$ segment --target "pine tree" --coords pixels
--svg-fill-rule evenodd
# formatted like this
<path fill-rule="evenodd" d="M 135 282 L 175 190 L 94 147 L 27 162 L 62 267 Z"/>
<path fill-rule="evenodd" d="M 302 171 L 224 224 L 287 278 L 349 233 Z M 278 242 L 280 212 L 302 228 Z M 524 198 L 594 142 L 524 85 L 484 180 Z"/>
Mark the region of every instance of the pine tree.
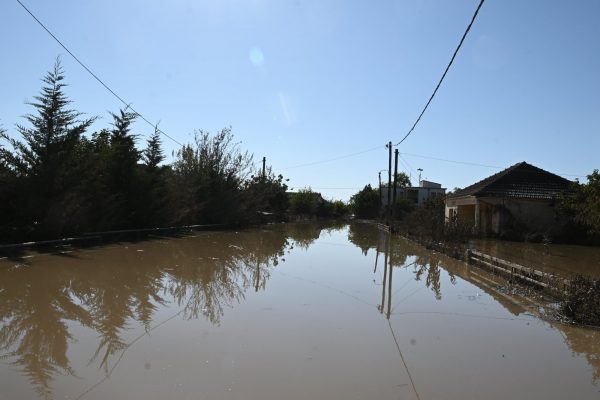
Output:
<path fill-rule="evenodd" d="M 42 80 L 44 84 L 39 95 L 34 97 L 35 101 L 28 104 L 34 107 L 35 112 L 25 116 L 26 124 L 17 124 L 16 128 L 21 137 L 20 139 L 11 138 L 5 133 L 0 133 L 1 138 L 7 141 L 12 149 L 0 148 L 0 163 L 18 178 L 18 191 L 16 200 L 19 204 L 18 211 L 20 228 L 24 231 L 30 232 L 31 238 L 48 237 L 62 235 L 74 224 L 69 218 L 77 214 L 81 202 L 74 187 L 81 179 L 81 174 L 87 173 L 76 167 L 81 159 L 81 137 L 96 118 L 80 119 L 82 113 L 69 108 L 71 102 L 64 92 L 64 77 L 59 58 L 51 69 Z"/>
<path fill-rule="evenodd" d="M 36 102 L 27 103 L 35 108 L 37 114 L 29 114 L 24 117 L 31 127 L 17 124 L 17 130 L 22 137 L 23 141 L 10 138 L 5 134 L 1 135 L 10 143 L 14 150 L 11 154 L 2 153 L 3 162 L 20 174 L 30 176 L 38 177 L 40 182 L 44 182 L 50 187 L 54 184 L 58 174 L 70 155 L 70 151 L 77 143 L 81 136 L 96 119 L 90 118 L 80 121 L 81 113 L 68 108 L 70 103 L 63 90 L 67 85 L 63 83 L 64 75 L 61 66 L 60 59 L 57 59 L 52 70 L 42 79 L 45 85 L 42 89 L 40 95 L 34 97 Z"/>
<path fill-rule="evenodd" d="M 137 163 L 140 158 L 140 153 L 135 146 L 136 135 L 131 133 L 131 124 L 134 122 L 137 114 L 121 109 L 118 114 L 112 113 L 113 121 L 113 127 L 110 133 L 110 144 L 111 150 L 109 174 L 113 181 L 112 188 L 116 191 L 122 191 L 126 189 L 134 175 Z"/>
<path fill-rule="evenodd" d="M 154 134 L 148 139 L 147 143 L 147 147 L 143 153 L 143 158 L 144 162 L 149 169 L 154 170 L 158 167 L 157 166 L 165 159 L 161 146 L 160 131 L 156 125 Z"/>

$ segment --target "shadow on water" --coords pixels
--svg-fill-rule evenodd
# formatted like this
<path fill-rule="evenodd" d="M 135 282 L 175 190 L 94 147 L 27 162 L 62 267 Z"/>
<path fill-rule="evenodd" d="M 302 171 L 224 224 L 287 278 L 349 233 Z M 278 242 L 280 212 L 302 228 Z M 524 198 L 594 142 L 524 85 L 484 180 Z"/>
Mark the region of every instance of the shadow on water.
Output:
<path fill-rule="evenodd" d="M 57 375 L 77 375 L 68 354 L 70 344 L 75 341 L 73 328 L 79 325 L 94 332 L 98 340 L 88 357 L 90 365 L 97 365 L 108 377 L 127 349 L 139 339 L 129 333 L 132 326 L 141 326 L 146 334 L 167 321 L 156 319 L 157 311 L 170 305 L 178 311 L 168 318 L 181 317 L 187 319 L 203 318 L 218 326 L 227 308 L 244 300 L 247 291 L 265 291 L 272 272 L 295 246 L 306 251 L 322 234 L 346 228 L 346 224 L 296 223 L 235 232 L 200 232 L 180 237 L 155 237 L 150 240 L 79 249 L 69 253 L 40 254 L 30 258 L 23 254 L 16 258 L 0 260 L 0 360 L 21 372 L 41 397 L 52 398 L 52 380 Z M 420 285 L 416 289 L 427 288 L 438 301 L 442 299 L 442 281 L 455 286 L 458 277 L 475 285 L 493 297 L 515 316 L 526 311 L 482 281 L 481 277 L 464 264 L 399 238 L 392 238 L 384 231 L 365 223 L 351 223 L 348 227 L 348 240 L 366 254 L 372 250 L 376 253 L 372 272 L 383 275 L 381 298 L 377 310 L 389 320 L 393 316 L 396 308 L 412 294 L 394 297 L 399 285 L 394 280 L 394 271 L 402 268 L 408 270 Z M 557 324 L 551 325 L 560 332 L 573 352 L 584 355 L 594 370 L 594 380 L 600 379 L 600 344 L 598 332 Z M 449 280 L 439 279 L 443 270 L 448 274 Z"/>

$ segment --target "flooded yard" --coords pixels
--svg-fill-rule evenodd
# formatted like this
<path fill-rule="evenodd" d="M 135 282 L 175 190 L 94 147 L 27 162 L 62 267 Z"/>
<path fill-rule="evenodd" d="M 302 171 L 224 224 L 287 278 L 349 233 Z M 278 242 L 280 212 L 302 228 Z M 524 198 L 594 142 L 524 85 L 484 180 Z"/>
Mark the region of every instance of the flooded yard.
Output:
<path fill-rule="evenodd" d="M 357 223 L 334 225 L 299 223 L 236 231 L 198 232 L 178 238 L 160 238 L 134 243 L 122 243 L 50 254 L 33 254 L 0 260 L 0 399 L 311 399 L 600 399 L 600 331 L 547 322 L 519 301 L 494 290 L 493 276 L 399 238 L 392 238 L 374 225 Z"/>
<path fill-rule="evenodd" d="M 552 244 L 512 242 L 486 239 L 488 240 L 471 240 L 471 247 L 493 256 L 526 266 L 530 266 L 542 271 L 567 277 L 579 274 L 600 280 L 600 246 L 587 246 Z"/>

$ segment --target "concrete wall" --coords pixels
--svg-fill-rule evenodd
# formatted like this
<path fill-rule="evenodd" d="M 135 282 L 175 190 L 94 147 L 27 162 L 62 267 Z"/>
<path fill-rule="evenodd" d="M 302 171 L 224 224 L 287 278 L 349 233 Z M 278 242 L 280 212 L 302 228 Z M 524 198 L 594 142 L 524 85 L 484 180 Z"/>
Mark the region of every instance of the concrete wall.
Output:
<path fill-rule="evenodd" d="M 562 223 L 557 217 L 551 200 L 523 199 L 479 198 L 481 217 L 481 233 L 501 234 L 510 229 L 525 229 L 532 233 L 552 235 L 559 233 L 562 228 Z"/>
<path fill-rule="evenodd" d="M 447 221 L 458 219 L 459 221 L 477 225 L 478 231 L 484 235 L 501 235 L 513 233 L 530 233 L 553 236 L 559 234 L 565 223 L 557 217 L 551 200 L 537 199 L 490 198 L 477 198 L 470 196 L 458 198 L 451 198 L 446 201 L 445 215 Z"/>

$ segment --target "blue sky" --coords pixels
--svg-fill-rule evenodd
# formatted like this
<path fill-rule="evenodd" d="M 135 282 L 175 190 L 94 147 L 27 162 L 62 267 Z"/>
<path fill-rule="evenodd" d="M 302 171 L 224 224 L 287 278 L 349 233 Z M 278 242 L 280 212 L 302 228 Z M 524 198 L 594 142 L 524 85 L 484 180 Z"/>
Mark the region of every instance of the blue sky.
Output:
<path fill-rule="evenodd" d="M 378 171 L 387 168 L 386 142 L 400 140 L 413 123 L 437 83 L 477 5 L 477 0 L 320 1 L 252 0 L 122 0 L 118 1 L 22 0 L 73 52 L 135 108 L 180 142 L 190 142 L 195 128 L 214 131 L 229 125 L 244 148 L 254 153 L 257 166 L 264 155 L 275 172 L 281 172 L 295 189 L 309 185 L 330 198 L 346 199 L 367 183 L 376 184 Z M 451 163 L 414 156 L 419 155 L 505 167 L 524 160 L 555 173 L 585 175 L 600 167 L 600 42 L 600 1 L 508 0 L 487 0 L 443 85 L 415 131 L 401 146 L 401 169 L 411 172 L 416 185 L 416 168 L 423 168 L 423 177 L 451 188 L 464 187 L 499 170 Z M 21 116 L 32 110 L 24 103 L 39 92 L 42 76 L 51 68 L 56 56 L 61 55 L 75 109 L 101 117 L 93 128 L 100 129 L 109 125 L 108 111 L 116 111 L 122 105 L 94 80 L 30 18 L 15 0 L 5 0 L 0 3 L 2 45 L 0 123 L 12 133 Z M 379 147 L 375 150 L 326 163 L 289 168 Z M 142 136 L 151 134 L 151 128 L 139 121 L 134 130 Z M 164 147 L 169 153 L 179 146 L 164 137 Z"/>

